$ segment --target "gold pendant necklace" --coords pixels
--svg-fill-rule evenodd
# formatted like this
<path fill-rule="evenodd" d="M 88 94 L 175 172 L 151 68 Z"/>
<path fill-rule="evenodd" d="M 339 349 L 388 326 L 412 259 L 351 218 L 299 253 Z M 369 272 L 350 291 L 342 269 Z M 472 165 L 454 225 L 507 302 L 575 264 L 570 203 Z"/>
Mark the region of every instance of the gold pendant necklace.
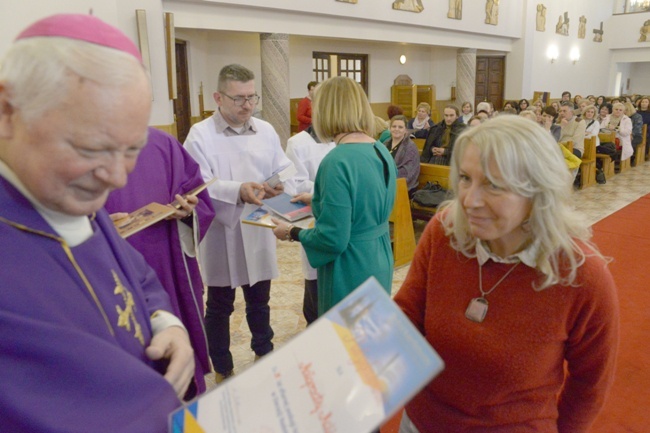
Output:
<path fill-rule="evenodd" d="M 482 265 L 479 265 L 479 289 L 481 296 L 472 299 L 468 305 L 465 314 L 466 318 L 477 323 L 482 323 L 488 311 L 488 301 L 486 300 L 486 296 L 493 292 L 499 284 L 507 278 L 521 262 L 517 262 L 514 266 L 512 266 L 500 280 L 488 291 L 484 293 L 482 286 Z"/>

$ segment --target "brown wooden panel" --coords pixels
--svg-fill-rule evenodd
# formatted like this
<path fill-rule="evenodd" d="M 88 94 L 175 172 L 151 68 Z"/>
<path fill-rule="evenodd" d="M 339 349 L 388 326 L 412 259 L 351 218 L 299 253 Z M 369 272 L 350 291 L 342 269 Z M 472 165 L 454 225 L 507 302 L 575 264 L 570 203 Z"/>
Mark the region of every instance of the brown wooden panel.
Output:
<path fill-rule="evenodd" d="M 494 107 L 501 107 L 503 103 L 504 77 L 505 75 L 505 57 L 477 57 L 475 95 L 475 105 L 483 101 L 488 101 L 492 103 Z"/>
<path fill-rule="evenodd" d="M 186 42 L 176 40 L 175 45 L 177 94 L 177 98 L 173 100 L 174 112 L 177 128 L 177 138 L 182 143 L 185 139 L 189 131 L 191 124 L 190 118 L 191 112 L 189 94 L 188 62 L 187 59 L 187 47 Z"/>

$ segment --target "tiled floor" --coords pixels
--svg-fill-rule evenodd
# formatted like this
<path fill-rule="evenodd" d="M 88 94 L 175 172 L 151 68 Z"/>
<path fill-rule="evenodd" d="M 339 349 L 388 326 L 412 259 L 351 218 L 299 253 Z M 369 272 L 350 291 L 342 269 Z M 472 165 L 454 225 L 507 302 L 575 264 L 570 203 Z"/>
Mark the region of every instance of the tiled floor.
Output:
<path fill-rule="evenodd" d="M 278 242 L 279 267 L 281 276 L 272 282 L 271 299 L 271 320 L 275 335 L 274 342 L 276 349 L 305 328 L 306 323 L 302 315 L 303 282 L 298 243 Z M 592 224 L 611 214 L 650 192 L 650 161 L 642 166 L 633 168 L 608 180 L 606 184 L 593 186 L 584 190 L 575 192 L 576 208 L 584 213 L 587 224 Z M 240 373 L 253 363 L 254 354 L 250 349 L 250 335 L 245 318 L 243 297 L 238 289 L 234 314 L 231 319 L 231 332 L 232 336 L 231 347 L 235 364 L 235 374 Z M 395 270 L 392 289 L 393 293 L 398 290 L 408 271 L 409 266 L 407 265 Z M 416 231 L 422 232 L 425 223 L 415 222 Z M 214 386 L 213 375 L 207 375 L 208 388 Z"/>

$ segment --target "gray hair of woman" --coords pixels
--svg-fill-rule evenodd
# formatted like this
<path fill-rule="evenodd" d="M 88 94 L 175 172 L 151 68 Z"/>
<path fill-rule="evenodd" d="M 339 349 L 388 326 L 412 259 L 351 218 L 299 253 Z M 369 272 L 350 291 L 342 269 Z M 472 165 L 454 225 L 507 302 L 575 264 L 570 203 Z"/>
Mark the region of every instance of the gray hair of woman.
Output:
<path fill-rule="evenodd" d="M 577 269 L 584 263 L 585 254 L 576 241 L 585 242 L 593 254 L 602 257 L 595 246 L 589 242 L 591 232 L 583 216 L 574 210 L 572 204 L 572 180 L 559 147 L 551 135 L 536 123 L 520 116 L 502 116 L 484 123 L 474 128 L 469 128 L 457 138 L 451 162 L 450 185 L 455 197 L 442 205 L 442 223 L 454 249 L 469 257 L 475 256 L 476 238 L 472 235 L 467 218 L 458 197 L 459 168 L 467 147 L 473 145 L 479 148 L 482 169 L 490 182 L 531 200 L 532 206 L 530 216 L 524 223 L 526 231 L 530 233 L 531 239 L 537 246 L 536 268 L 543 276 L 542 281 L 533 283 L 534 290 L 541 290 L 555 284 L 572 285 L 575 279 Z M 501 174 L 497 178 L 491 169 L 493 160 Z"/>
<path fill-rule="evenodd" d="M 34 121 L 50 109 L 59 105 L 69 92 L 69 86 L 74 80 L 87 79 L 107 88 L 106 98 L 111 98 L 111 90 L 132 82 L 143 74 L 148 75 L 143 66 L 135 57 L 125 52 L 83 41 L 59 37 L 34 37 L 16 41 L 10 48 L 1 63 L 0 72 L 0 82 L 7 86 L 13 106 L 20 109 L 24 119 L 29 122 Z"/>

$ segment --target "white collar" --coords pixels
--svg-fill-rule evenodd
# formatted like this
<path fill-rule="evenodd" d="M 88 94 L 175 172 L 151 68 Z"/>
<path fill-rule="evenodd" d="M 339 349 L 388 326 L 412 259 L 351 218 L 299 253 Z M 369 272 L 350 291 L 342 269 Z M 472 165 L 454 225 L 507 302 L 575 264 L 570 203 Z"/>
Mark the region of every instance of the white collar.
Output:
<path fill-rule="evenodd" d="M 476 256 L 480 266 L 484 265 L 490 259 L 497 263 L 514 263 L 521 262 L 532 268 L 536 268 L 536 259 L 539 248 L 539 242 L 535 241 L 523 250 L 504 258 L 498 256 L 491 251 L 487 243 L 481 240 L 477 240 L 476 247 Z"/>
<path fill-rule="evenodd" d="M 79 245 L 92 236 L 92 228 L 88 216 L 73 216 L 61 213 L 47 208 L 38 201 L 27 189 L 10 167 L 0 160 L 0 175 L 3 177 L 17 189 L 29 200 L 36 210 L 57 233 L 72 247 Z"/>

